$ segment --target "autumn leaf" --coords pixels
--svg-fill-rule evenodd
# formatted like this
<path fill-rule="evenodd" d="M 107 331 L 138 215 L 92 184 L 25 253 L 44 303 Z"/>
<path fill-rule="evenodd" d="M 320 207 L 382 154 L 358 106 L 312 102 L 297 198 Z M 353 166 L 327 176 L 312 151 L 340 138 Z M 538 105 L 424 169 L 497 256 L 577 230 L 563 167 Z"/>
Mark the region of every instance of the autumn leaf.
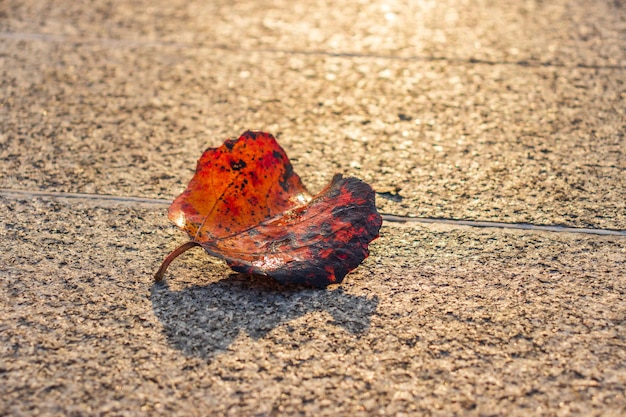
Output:
<path fill-rule="evenodd" d="M 339 174 L 335 175 L 329 185 L 316 196 L 312 196 L 305 188 L 286 155 L 273 136 L 267 133 L 246 131 L 238 140 L 228 140 L 220 147 L 207 149 L 198 162 L 196 172 L 185 191 L 169 207 L 169 218 L 178 226 L 187 232 L 191 240 L 170 253 L 155 276 L 156 281 L 161 280 L 170 262 L 190 247 L 201 246 L 211 255 L 224 259 L 231 268 L 237 272 L 270 276 L 282 284 L 304 284 L 321 287 L 341 282 L 346 274 L 358 266 L 368 255 L 368 244 L 377 237 L 382 220 L 375 207 L 375 194 L 370 186 L 357 178 L 345 178 Z"/>

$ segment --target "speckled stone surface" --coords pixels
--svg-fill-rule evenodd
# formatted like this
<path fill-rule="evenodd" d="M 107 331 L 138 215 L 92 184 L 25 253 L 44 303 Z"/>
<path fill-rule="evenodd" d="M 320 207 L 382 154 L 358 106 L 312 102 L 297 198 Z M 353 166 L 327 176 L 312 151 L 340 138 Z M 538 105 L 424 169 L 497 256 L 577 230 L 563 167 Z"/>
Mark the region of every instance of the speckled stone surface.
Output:
<path fill-rule="evenodd" d="M 194 249 L 171 264 L 165 284 L 153 284 L 152 277 L 164 256 L 186 237 L 166 220 L 166 204 L 98 199 L 97 194 L 172 199 L 183 190 L 202 151 L 250 128 L 274 133 L 311 191 L 320 190 L 337 172 L 362 178 L 388 198 L 378 198 L 380 211 L 402 215 L 626 230 L 626 4 L 622 1 L 341 1 L 337 2 L 237 1 L 8 1 L 0 2 L 0 189 L 94 194 L 96 198 L 62 198 L 0 192 L 0 415 L 318 415 L 618 416 L 626 414 L 626 241 L 624 237 L 431 225 L 385 223 L 366 260 L 339 286 L 324 291 L 280 286 L 269 280 L 233 274 L 223 263 Z"/>
<path fill-rule="evenodd" d="M 337 172 L 358 175 L 379 190 L 397 192 L 405 199 L 397 205 L 381 199 L 381 210 L 404 215 L 626 229 L 625 120 L 624 8 L 620 3 L 588 2 L 577 8 L 569 4 L 542 10 L 505 12 L 504 6 L 422 6 L 414 32 L 392 19 L 388 23 L 400 50 L 372 51 L 367 45 L 368 36 L 354 28 L 351 36 L 363 36 L 362 42 L 339 42 L 348 51 L 362 51 L 360 56 L 337 56 L 332 42 L 314 47 L 294 33 L 266 27 L 282 5 L 252 2 L 247 6 L 188 4 L 174 14 L 170 6 L 105 3 L 90 10 L 84 6 L 11 7 L 0 25 L 10 32 L 2 36 L 2 140 L 0 173 L 3 187 L 103 193 L 173 198 L 182 190 L 202 150 L 249 129 L 269 131 L 278 137 L 307 183 L 318 190 Z M 475 37 L 485 36 L 484 43 L 496 45 L 515 35 L 508 46 L 472 49 L 457 35 L 440 45 L 425 29 L 447 14 L 457 14 L 455 22 Z M 423 47 L 424 59 L 408 58 L 401 51 L 419 47 L 413 36 L 438 47 L 448 45 L 445 53 Z M 337 5 L 338 10 L 357 8 L 372 17 L 357 25 L 373 24 L 392 11 L 375 13 L 376 6 Z M 555 17 L 568 18 L 555 28 L 546 22 L 545 30 L 524 39 L 525 30 Z M 216 14 L 204 31 L 199 30 L 203 13 Z M 504 12 L 508 17 L 488 37 L 489 29 Z M 444 19 L 440 31 L 459 31 Z M 516 61 L 506 57 L 510 48 L 518 49 Z M 311 6 L 307 13 L 313 16 L 325 7 Z M 590 28 L 602 25 L 602 31 L 594 36 Z M 308 53 L 321 48 L 330 54 Z M 295 19 L 293 14 L 284 12 L 284 19 Z M 531 52 L 543 44 L 543 53 Z M 216 36 L 229 28 L 229 36 Z"/>
<path fill-rule="evenodd" d="M 106 206 L 40 198 L 32 200 L 2 200 L 3 229 L 0 275 L 1 381 L 3 388 L 3 412 L 13 415 L 92 414 L 102 413 L 183 415 L 224 414 L 244 415 L 299 414 L 317 415 L 360 414 L 435 414 L 504 415 L 543 414 L 618 415 L 624 410 L 626 348 L 624 314 L 626 243 L 625 238 L 429 226 L 385 226 L 372 247 L 372 255 L 338 288 L 323 290 L 281 287 L 271 281 L 232 274 L 224 264 L 199 253 L 188 253 L 172 264 L 166 284 L 153 284 L 151 277 L 163 256 L 182 236 L 167 224 L 160 208 Z"/>

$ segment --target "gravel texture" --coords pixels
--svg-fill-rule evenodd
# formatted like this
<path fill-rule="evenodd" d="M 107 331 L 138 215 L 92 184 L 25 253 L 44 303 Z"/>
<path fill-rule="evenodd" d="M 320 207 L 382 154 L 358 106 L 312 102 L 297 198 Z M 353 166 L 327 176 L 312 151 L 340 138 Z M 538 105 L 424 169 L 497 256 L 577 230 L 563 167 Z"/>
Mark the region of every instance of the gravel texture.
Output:
<path fill-rule="evenodd" d="M 148 414 L 184 415 L 201 414 L 267 415 L 276 414 L 340 415 L 400 414 L 537 415 L 619 415 L 624 409 L 626 348 L 624 316 L 626 242 L 623 238 L 440 226 L 385 226 L 372 247 L 372 255 L 340 287 L 327 290 L 282 287 L 268 280 L 232 274 L 224 264 L 199 253 L 185 255 L 171 265 L 166 284 L 153 284 L 151 277 L 163 256 L 182 236 L 166 222 L 159 208 L 116 207 L 43 199 L 2 201 L 5 235 L 2 243 L 0 293 L 3 412 L 13 415 Z"/>
<path fill-rule="evenodd" d="M 365 262 L 337 286 L 324 290 L 280 286 L 270 280 L 234 274 L 221 262 L 196 249 L 175 260 L 161 285 L 151 280 L 163 257 L 186 237 L 166 220 L 166 204 L 102 199 L 98 195 L 130 196 L 170 200 L 183 190 L 202 151 L 250 128 L 275 134 L 307 186 L 315 193 L 337 173 L 360 177 L 379 191 L 379 210 L 396 215 L 626 230 L 626 4 L 622 1 L 387 1 L 291 2 L 279 0 L 245 1 L 7 1 L 0 5 L 0 415 L 164 415 L 319 415 L 617 416 L 626 414 L 626 241 L 624 237 L 454 226 L 385 223 Z M 20 194 L 9 190 L 93 194 L 82 198 Z"/>

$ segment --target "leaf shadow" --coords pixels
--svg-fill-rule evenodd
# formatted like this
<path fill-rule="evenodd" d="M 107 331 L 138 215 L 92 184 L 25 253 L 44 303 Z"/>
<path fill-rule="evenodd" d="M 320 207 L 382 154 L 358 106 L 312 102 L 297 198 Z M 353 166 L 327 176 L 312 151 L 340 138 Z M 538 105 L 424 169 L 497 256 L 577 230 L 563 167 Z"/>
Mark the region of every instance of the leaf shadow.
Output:
<path fill-rule="evenodd" d="M 378 304 L 378 297 L 359 296 L 347 294 L 341 287 L 334 290 L 322 290 L 299 286 L 282 286 L 267 278 L 232 273 L 228 278 L 202 286 L 192 286 L 179 291 L 173 291 L 166 282 L 155 283 L 151 290 L 151 300 L 155 314 L 162 324 L 169 343 L 186 355 L 209 359 L 228 348 L 242 331 L 255 339 L 260 339 L 279 326 L 310 313 L 326 311 L 333 317 L 332 324 L 339 326 L 356 335 L 364 334 L 369 330 L 371 317 L 376 311 Z"/>

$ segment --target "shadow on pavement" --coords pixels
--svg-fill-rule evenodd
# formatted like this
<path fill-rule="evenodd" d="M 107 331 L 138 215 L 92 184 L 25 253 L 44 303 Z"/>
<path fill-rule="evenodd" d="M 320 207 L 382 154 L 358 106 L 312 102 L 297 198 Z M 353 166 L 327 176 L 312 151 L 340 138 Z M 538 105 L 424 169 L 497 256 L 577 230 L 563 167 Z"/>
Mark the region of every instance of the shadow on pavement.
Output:
<path fill-rule="evenodd" d="M 259 339 L 280 325 L 310 313 L 326 311 L 334 318 L 332 323 L 343 328 L 356 335 L 365 333 L 369 329 L 371 317 L 376 311 L 378 304 L 378 297 L 355 296 L 345 293 L 341 287 L 332 291 L 293 286 L 288 287 L 280 286 L 269 279 L 238 274 L 233 274 L 226 279 L 203 286 L 194 286 L 178 291 L 172 291 L 166 282 L 155 283 L 151 290 L 151 299 L 154 312 L 164 326 L 164 331 L 171 345 L 185 354 L 209 359 L 227 348 L 242 331 L 255 339 Z"/>

